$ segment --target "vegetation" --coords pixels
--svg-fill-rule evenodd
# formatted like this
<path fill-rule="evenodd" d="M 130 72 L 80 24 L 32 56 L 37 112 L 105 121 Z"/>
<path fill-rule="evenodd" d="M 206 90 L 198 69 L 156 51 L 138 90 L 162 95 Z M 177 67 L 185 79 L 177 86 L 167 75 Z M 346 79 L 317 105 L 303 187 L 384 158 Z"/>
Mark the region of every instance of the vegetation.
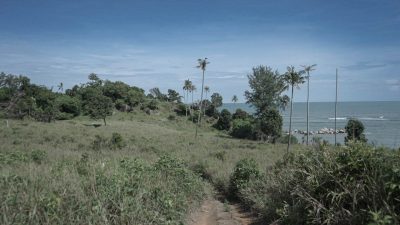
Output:
<path fill-rule="evenodd" d="M 310 150 L 300 153 L 292 154 L 288 160 L 279 162 L 260 177 L 252 179 L 238 191 L 240 198 L 263 215 L 266 221 L 270 223 L 274 221 L 280 224 L 324 224 L 329 225 L 338 224 L 398 224 L 400 212 L 400 190 L 398 186 L 400 179 L 398 172 L 400 164 L 400 156 L 397 152 L 379 148 L 374 148 L 361 143 L 357 144 L 352 143 L 348 147 L 330 148 L 324 148 L 317 150 Z"/>
<path fill-rule="evenodd" d="M 306 139 L 306 144 L 309 145 L 309 86 L 310 76 L 310 72 L 315 70 L 316 64 L 312 64 L 314 65 L 302 65 L 304 73 L 307 73 L 306 80 L 307 78 L 307 112 L 306 121 L 307 125 L 306 132 L 307 132 Z"/>
<path fill-rule="evenodd" d="M 290 104 L 291 102 L 290 111 L 289 130 L 289 135 L 287 148 L 287 152 L 289 152 L 291 141 L 292 129 L 292 119 L 293 105 L 294 87 L 300 88 L 299 87 L 299 85 L 305 82 L 304 79 L 305 78 L 301 75 L 305 72 L 303 71 L 297 72 L 293 66 L 289 66 L 291 67 L 287 67 L 287 72 L 284 74 L 283 79 L 286 84 L 291 87 L 291 99 Z"/>
<path fill-rule="evenodd" d="M 350 119 L 345 127 L 345 128 L 347 135 L 345 138 L 345 143 L 347 143 L 351 141 L 356 141 L 367 142 L 367 138 L 366 140 L 364 133 L 363 135 L 364 130 L 364 126 L 361 121 L 360 121 L 356 119 Z"/>
<path fill-rule="evenodd" d="M 313 148 L 297 144 L 297 139 L 290 135 L 282 136 L 282 117 L 279 110 L 286 107 L 289 97 L 281 95 L 285 88 L 284 77 L 266 67 L 261 66 L 253 69 L 253 74 L 248 76 L 251 90 L 246 92 L 247 101 L 256 103 L 257 112 L 254 116 L 238 108 L 232 115 L 226 108 L 220 112 L 216 109 L 222 105 L 222 96 L 214 92 L 210 101 L 204 99 L 197 104 L 192 101 L 189 113 L 187 104 L 181 103 L 179 93 L 169 88 L 167 95 L 154 87 L 146 97 L 143 89 L 120 82 L 102 80 L 95 74 L 90 74 L 88 83 L 70 88 L 63 93 L 63 84 L 59 85 L 58 92 L 30 83 L 28 77 L 0 74 L 0 124 L 8 124 L 0 129 L 0 200 L 0 224 L 185 224 L 189 211 L 198 207 L 214 188 L 224 196 L 235 198 L 264 217 L 264 222 L 282 224 L 399 224 L 400 206 L 400 156 L 398 151 L 390 151 L 365 144 L 364 127 L 358 120 L 350 120 L 346 128 L 346 146 L 331 146 L 317 138 L 313 139 Z M 185 81 L 186 103 L 190 91 L 193 95 L 194 84 Z M 90 118 L 108 120 L 108 127 L 91 123 Z M 285 143 L 294 143 L 290 154 L 285 154 Z M 205 123 L 197 124 L 202 115 L 202 104 L 205 109 Z M 193 134 L 196 127 L 200 130 L 196 140 Z M 301 82 L 290 82 L 292 87 Z"/>

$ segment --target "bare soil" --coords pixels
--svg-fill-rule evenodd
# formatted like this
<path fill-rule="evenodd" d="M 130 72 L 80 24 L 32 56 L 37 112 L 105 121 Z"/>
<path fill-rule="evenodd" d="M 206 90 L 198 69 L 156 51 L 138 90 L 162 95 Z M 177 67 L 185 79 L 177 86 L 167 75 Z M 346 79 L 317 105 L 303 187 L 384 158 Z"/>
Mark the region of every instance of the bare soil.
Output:
<path fill-rule="evenodd" d="M 219 200 L 215 199 L 208 199 L 204 201 L 200 209 L 193 213 L 190 217 L 188 223 L 190 225 L 258 225 L 265 224 L 259 220 L 251 213 L 245 210 L 238 204 L 230 203 L 226 202 L 224 203 Z"/>

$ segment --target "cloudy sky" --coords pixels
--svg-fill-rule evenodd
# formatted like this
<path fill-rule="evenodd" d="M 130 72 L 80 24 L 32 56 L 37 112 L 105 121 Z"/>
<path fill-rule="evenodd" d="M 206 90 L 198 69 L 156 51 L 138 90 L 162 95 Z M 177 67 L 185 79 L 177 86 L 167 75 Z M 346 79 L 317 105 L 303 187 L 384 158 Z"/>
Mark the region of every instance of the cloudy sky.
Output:
<path fill-rule="evenodd" d="M 335 94 L 335 68 L 339 68 L 339 98 L 343 101 L 400 100 L 400 0 L 340 0 L 332 1 L 310 0 L 281 0 L 277 1 L 253 0 L 133 0 L 129 1 L 83 0 L 0 0 L 0 72 L 29 75 L 33 82 L 51 87 L 63 82 L 66 87 L 86 82 L 88 74 L 95 72 L 103 79 L 120 80 L 147 90 L 155 86 L 165 91 L 169 88 L 181 91 L 184 80 L 190 78 L 199 89 L 201 72 L 195 68 L 197 59 L 208 57 L 210 62 L 206 74 L 206 83 L 213 92 L 220 92 L 228 103 L 235 93 L 241 102 L 245 101 L 243 94 L 248 88 L 247 74 L 257 65 L 267 65 L 284 73 L 287 65 L 319 64 L 311 79 L 311 101 L 333 101 Z M 305 84 L 296 92 L 295 101 L 305 101 Z"/>

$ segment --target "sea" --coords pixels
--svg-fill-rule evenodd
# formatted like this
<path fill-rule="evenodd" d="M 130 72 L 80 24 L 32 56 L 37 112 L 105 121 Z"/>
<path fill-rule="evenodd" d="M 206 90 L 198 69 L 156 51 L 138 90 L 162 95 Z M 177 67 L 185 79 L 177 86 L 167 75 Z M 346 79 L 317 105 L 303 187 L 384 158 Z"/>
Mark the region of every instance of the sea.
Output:
<path fill-rule="evenodd" d="M 369 143 L 378 146 L 383 146 L 396 149 L 400 147 L 400 101 L 378 101 L 376 102 L 339 102 L 337 108 L 337 129 L 343 129 L 350 118 L 355 118 L 359 120 L 363 123 L 365 128 L 364 132 Z M 334 128 L 335 124 L 335 102 L 310 102 L 309 127 L 310 130 L 315 132 L 323 128 Z M 292 130 L 306 130 L 306 111 L 307 103 L 293 103 Z M 238 107 L 250 113 L 254 113 L 255 109 L 251 105 L 243 103 L 225 103 L 220 109 L 227 108 L 230 112 L 234 112 Z M 289 128 L 289 119 L 290 105 L 282 114 L 284 121 L 283 126 L 283 130 L 287 132 Z M 334 142 L 334 135 L 330 134 L 316 134 L 309 137 L 318 136 L 332 143 Z M 345 134 L 337 134 L 337 142 L 344 143 Z M 303 140 L 304 135 L 299 134 L 295 134 L 301 144 Z"/>

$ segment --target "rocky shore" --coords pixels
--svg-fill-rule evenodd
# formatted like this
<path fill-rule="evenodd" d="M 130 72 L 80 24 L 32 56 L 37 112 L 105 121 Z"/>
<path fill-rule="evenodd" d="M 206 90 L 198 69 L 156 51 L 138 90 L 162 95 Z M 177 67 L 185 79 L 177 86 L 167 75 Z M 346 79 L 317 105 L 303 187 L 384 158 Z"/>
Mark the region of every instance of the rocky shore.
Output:
<path fill-rule="evenodd" d="M 331 128 L 323 128 L 317 131 L 309 131 L 308 135 L 323 134 L 342 134 L 346 133 L 345 130 L 346 129 L 339 129 L 335 131 L 335 129 Z M 293 134 L 300 134 L 307 135 L 307 131 L 295 129 L 295 130 L 292 131 Z M 286 134 L 289 134 L 288 130 L 287 132 L 286 130 Z"/>

